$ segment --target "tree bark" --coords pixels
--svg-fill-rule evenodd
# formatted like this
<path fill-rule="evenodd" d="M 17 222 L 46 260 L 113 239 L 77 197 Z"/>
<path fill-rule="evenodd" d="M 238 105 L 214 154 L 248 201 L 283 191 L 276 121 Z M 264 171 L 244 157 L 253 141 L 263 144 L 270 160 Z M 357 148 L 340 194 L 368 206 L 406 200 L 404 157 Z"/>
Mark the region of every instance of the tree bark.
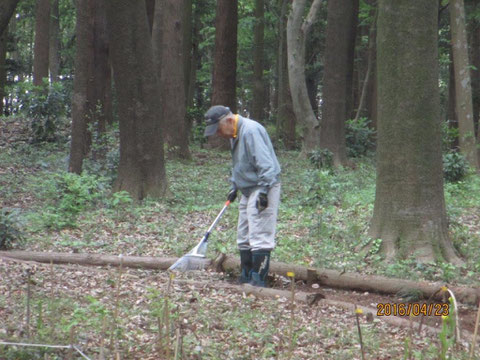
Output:
<path fill-rule="evenodd" d="M 60 67 L 60 48 L 59 25 L 59 0 L 51 0 L 51 10 L 49 34 L 49 58 L 50 78 L 51 82 L 55 82 L 59 81 Z"/>
<path fill-rule="evenodd" d="M 120 130 L 120 160 L 117 179 L 114 185 L 114 191 L 126 190 L 133 198 L 141 200 L 148 196 L 159 197 L 165 194 L 167 187 L 164 158 L 162 124 L 159 115 L 161 109 L 158 104 L 159 94 L 159 89 L 153 57 L 152 40 L 150 35 L 145 2 L 141 1 L 121 0 L 106 0 L 107 23 L 109 35 L 110 51 L 114 73 L 114 77 L 118 98 Z"/>
<path fill-rule="evenodd" d="M 149 25 L 150 32 L 151 34 L 153 30 L 153 26 L 155 11 L 155 6 L 156 0 L 145 0 L 146 2 L 146 8 L 148 21 Z"/>
<path fill-rule="evenodd" d="M 160 90 L 165 138 L 167 145 L 167 150 L 169 157 L 185 159 L 190 159 L 191 156 L 188 145 L 188 138 L 186 120 L 186 114 L 184 60 L 184 47 L 183 43 L 185 35 L 183 27 L 184 25 L 184 2 L 179 0 L 162 0 L 162 5 L 161 18 L 155 18 L 154 22 L 161 22 L 162 26 L 161 51 L 154 54 L 156 58 L 161 57 L 160 63 L 161 67 L 156 69 L 160 80 Z M 156 43 L 156 49 L 161 48 Z"/>
<path fill-rule="evenodd" d="M 20 0 L 2 0 L 0 3 L 0 35 L 5 31 L 12 16 L 19 1 Z"/>
<path fill-rule="evenodd" d="M 287 12 L 288 0 L 279 0 L 280 4 L 279 35 L 279 45 L 277 57 L 278 79 L 278 87 L 277 96 L 278 100 L 277 111 L 277 132 L 283 141 L 285 148 L 289 150 L 294 150 L 296 143 L 296 133 L 295 129 L 296 121 L 290 89 L 288 74 L 287 40 L 286 36 Z"/>
<path fill-rule="evenodd" d="M 427 299 L 433 296 L 445 283 L 437 282 L 437 283 L 390 278 L 376 275 L 364 275 L 352 273 L 347 273 L 333 270 L 310 268 L 304 266 L 277 262 L 270 262 L 270 273 L 286 277 L 288 272 L 294 272 L 297 280 L 316 282 L 325 287 L 376 293 L 391 295 L 396 295 L 403 292 L 419 292 L 423 298 Z M 19 251 L 0 251 L 0 257 L 28 261 L 34 261 L 49 264 L 73 264 L 97 266 L 121 266 L 135 268 L 161 270 L 167 270 L 178 258 L 171 258 L 130 256 L 123 256 L 95 254 Z M 447 286 L 454 293 L 458 301 L 465 304 L 477 305 L 480 298 L 480 289 L 461 286 Z M 207 263 L 215 267 L 220 271 L 237 272 L 241 266 L 237 256 L 223 256 L 215 261 L 206 259 Z M 439 297 L 433 299 L 441 299 L 438 292 Z"/>
<path fill-rule="evenodd" d="M 35 19 L 35 42 L 34 46 L 33 79 L 33 84 L 37 86 L 41 86 L 44 78 L 48 78 L 49 72 L 49 38 L 50 16 L 50 0 L 37 0 Z"/>
<path fill-rule="evenodd" d="M 252 103 L 252 108 L 251 110 L 252 118 L 264 122 L 265 95 L 265 85 L 263 80 L 264 62 L 263 60 L 264 56 L 264 29 L 265 25 L 264 12 L 264 0 L 255 0 L 255 7 L 254 14 L 255 18 L 253 50 L 253 80 Z"/>
<path fill-rule="evenodd" d="M 215 27 L 216 27 L 214 60 L 212 82 L 212 90 L 211 105 L 223 105 L 229 107 L 234 114 L 237 110 L 236 97 L 237 46 L 238 7 L 238 0 L 217 0 Z M 229 149 L 229 141 L 216 136 L 210 136 L 207 143 L 211 147 L 216 147 L 225 149 Z"/>
<path fill-rule="evenodd" d="M 353 65 L 352 47 L 354 47 L 354 40 L 352 26 L 355 22 L 355 16 L 358 11 L 358 1 L 328 1 L 328 8 L 326 36 L 325 61 L 323 87 L 323 103 L 320 138 L 320 146 L 329 150 L 333 153 L 333 161 L 335 166 L 343 166 L 347 164 L 347 156 L 345 136 L 345 126 L 348 115 L 347 111 L 348 103 L 347 98 L 351 97 L 351 83 L 353 79 L 351 69 Z"/>
<path fill-rule="evenodd" d="M 297 120 L 301 122 L 303 126 L 303 135 L 302 154 L 304 155 L 319 148 L 320 142 L 320 125 L 314 113 L 309 99 L 306 85 L 305 70 L 305 42 L 309 32 L 310 28 L 315 20 L 319 8 L 321 4 L 321 0 L 314 0 L 310 8 L 309 14 L 303 23 L 302 20 L 306 4 L 306 0 L 294 0 L 291 11 L 288 17 L 287 26 L 288 69 L 290 87 L 295 115 Z"/>
<path fill-rule="evenodd" d="M 464 4 L 463 0 L 451 0 L 449 8 L 450 14 L 450 23 L 453 52 L 455 77 L 455 84 L 456 104 L 459 128 L 459 143 L 461 152 L 464 154 L 467 160 L 472 167 L 479 169 L 480 165 L 478 162 L 474 126 L 473 115 L 472 94 L 468 53 L 468 46 L 466 32 Z"/>
<path fill-rule="evenodd" d="M 382 238 L 382 249 L 388 261 L 397 256 L 405 258 L 411 255 L 421 262 L 427 262 L 442 259 L 458 264 L 463 263 L 456 254 L 448 236 L 443 184 L 440 108 L 438 82 L 437 41 L 437 21 L 438 3 L 434 1 L 419 2 L 415 0 L 402 1 L 380 0 L 377 24 L 378 116 L 377 174 L 374 212 L 370 229 L 370 236 L 375 239 Z"/>
<path fill-rule="evenodd" d="M 75 69 L 74 86 L 72 102 L 72 129 L 69 164 L 69 171 L 78 174 L 82 173 L 83 161 L 89 150 L 91 142 L 91 135 L 88 129 L 88 124 L 91 123 L 94 110 L 93 88 L 94 56 L 94 21 L 93 0 L 77 0 L 76 5 L 77 10 L 76 27 L 76 46 Z"/>

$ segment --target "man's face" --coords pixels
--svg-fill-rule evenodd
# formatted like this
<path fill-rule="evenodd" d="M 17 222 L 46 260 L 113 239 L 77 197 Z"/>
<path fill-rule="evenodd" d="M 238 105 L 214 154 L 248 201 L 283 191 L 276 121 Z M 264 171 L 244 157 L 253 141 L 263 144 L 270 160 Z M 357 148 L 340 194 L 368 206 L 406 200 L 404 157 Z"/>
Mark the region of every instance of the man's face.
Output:
<path fill-rule="evenodd" d="M 227 117 L 223 119 L 219 122 L 219 123 L 216 134 L 221 137 L 227 139 L 229 139 L 233 137 L 234 129 L 233 118 L 231 117 Z"/>

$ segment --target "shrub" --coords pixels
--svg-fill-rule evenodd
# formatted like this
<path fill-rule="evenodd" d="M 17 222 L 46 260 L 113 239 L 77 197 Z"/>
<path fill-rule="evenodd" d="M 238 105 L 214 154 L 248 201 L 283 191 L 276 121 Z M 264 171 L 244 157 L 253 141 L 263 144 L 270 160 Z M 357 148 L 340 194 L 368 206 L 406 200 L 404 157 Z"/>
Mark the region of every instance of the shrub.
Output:
<path fill-rule="evenodd" d="M 23 242 L 23 234 L 20 229 L 19 214 L 19 209 L 14 209 L 4 208 L 0 210 L 0 250 L 6 250 L 12 248 L 15 243 L 19 243 Z"/>
<path fill-rule="evenodd" d="M 93 205 L 96 199 L 101 196 L 103 188 L 102 182 L 95 176 L 88 174 L 77 175 L 77 174 L 65 172 L 56 175 L 54 179 L 48 186 L 47 194 L 52 201 L 52 203 L 46 207 L 43 217 L 44 225 L 49 228 L 60 229 L 67 227 L 76 227 L 76 219 L 80 213 Z"/>
<path fill-rule="evenodd" d="M 50 141 L 55 141 L 57 137 L 57 131 L 59 124 L 59 118 L 64 115 L 66 111 L 66 107 L 69 97 L 63 84 L 59 82 L 50 84 L 46 78 L 41 86 L 35 86 L 30 82 L 23 82 L 17 84 L 10 90 L 13 98 L 17 100 L 12 112 L 22 113 L 30 118 L 31 136 L 31 141 L 35 143 Z"/>
<path fill-rule="evenodd" d="M 374 141 L 375 131 L 369 126 L 371 122 L 369 119 L 362 117 L 357 120 L 347 120 L 346 125 L 346 139 L 347 153 L 349 157 L 359 157 L 367 155 L 370 150 L 374 149 L 375 143 Z"/>
<path fill-rule="evenodd" d="M 308 157 L 310 161 L 316 168 L 321 169 L 323 168 L 327 169 L 331 169 L 333 166 L 333 155 L 331 151 L 327 149 L 318 149 L 313 151 L 308 154 Z"/>
<path fill-rule="evenodd" d="M 443 154 L 443 165 L 444 177 L 447 182 L 458 182 L 464 178 L 468 170 L 468 164 L 465 158 L 461 153 L 454 151 L 450 151 L 450 152 Z"/>

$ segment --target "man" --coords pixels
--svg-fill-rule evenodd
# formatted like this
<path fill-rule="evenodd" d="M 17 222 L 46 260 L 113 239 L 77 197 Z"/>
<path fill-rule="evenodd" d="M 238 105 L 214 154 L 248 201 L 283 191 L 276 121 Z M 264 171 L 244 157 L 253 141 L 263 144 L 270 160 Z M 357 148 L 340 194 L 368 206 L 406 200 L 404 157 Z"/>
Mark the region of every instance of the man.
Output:
<path fill-rule="evenodd" d="M 270 139 L 264 127 L 256 121 L 233 114 L 228 107 L 218 105 L 210 108 L 205 114 L 206 123 L 205 136 L 216 135 L 230 140 L 233 164 L 231 181 L 232 186 L 226 198 L 232 202 L 236 199 L 238 189 L 242 194 L 239 205 L 239 215 L 237 233 L 237 242 L 240 253 L 241 267 L 240 282 L 258 286 L 265 287 L 265 280 L 268 273 L 271 252 L 275 246 L 275 231 L 280 195 L 280 166 L 278 162 Z"/>

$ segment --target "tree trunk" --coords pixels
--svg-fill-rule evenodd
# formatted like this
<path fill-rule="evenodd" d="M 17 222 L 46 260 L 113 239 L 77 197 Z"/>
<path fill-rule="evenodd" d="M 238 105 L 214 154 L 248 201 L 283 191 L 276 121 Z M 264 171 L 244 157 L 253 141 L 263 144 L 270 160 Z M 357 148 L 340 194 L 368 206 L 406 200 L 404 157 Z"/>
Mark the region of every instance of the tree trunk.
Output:
<path fill-rule="evenodd" d="M 185 36 L 183 27 L 184 15 L 184 2 L 179 0 L 162 0 L 162 5 L 161 18 L 155 18 L 154 22 L 161 22 L 162 25 L 161 52 L 154 54 L 157 58 L 161 56 L 161 67 L 156 69 L 160 80 L 160 89 L 165 138 L 168 148 L 168 156 L 184 159 L 190 159 L 191 155 L 188 146 L 188 138 L 186 122 L 186 111 L 184 69 L 184 50 L 183 41 Z M 161 47 L 156 44 L 158 50 Z"/>
<path fill-rule="evenodd" d="M 114 186 L 115 191 L 125 190 L 135 199 L 142 199 L 148 196 L 159 197 L 164 195 L 167 187 L 164 159 L 162 126 L 159 114 L 161 110 L 158 103 L 159 95 L 159 88 L 153 58 L 152 41 L 150 35 L 145 2 L 141 1 L 121 0 L 106 0 L 107 21 L 109 36 L 110 50 L 118 99 L 120 130 L 120 160 L 117 179 Z"/>
<path fill-rule="evenodd" d="M 91 135 L 88 129 L 88 125 L 92 120 L 94 105 L 92 82 L 93 82 L 94 60 L 94 21 L 93 0 L 77 0 L 76 5 L 77 12 L 76 23 L 76 49 L 75 68 L 74 87 L 72 103 L 72 130 L 69 165 L 69 171 L 79 174 L 82 172 L 83 161 L 89 150 L 91 139 Z"/>
<path fill-rule="evenodd" d="M 182 40 L 183 48 L 184 83 L 185 99 L 186 107 L 188 107 L 189 101 L 188 94 L 189 96 L 191 69 L 193 60 L 193 56 L 192 52 L 193 48 L 193 0 L 184 0 L 184 7 L 182 23 L 183 23 L 183 42 Z"/>
<path fill-rule="evenodd" d="M 236 97 L 237 44 L 238 6 L 238 0 L 217 0 L 215 27 L 216 31 L 215 40 L 215 46 L 212 85 L 212 92 L 211 105 L 223 105 L 229 107 L 234 114 L 237 110 Z M 229 141 L 216 136 L 211 136 L 208 140 L 209 147 L 219 147 L 225 149 L 229 149 Z"/>
<path fill-rule="evenodd" d="M 263 59 L 264 57 L 264 5 L 265 7 L 264 0 L 255 0 L 255 7 L 254 14 L 255 18 L 253 50 L 253 80 L 252 103 L 252 108 L 251 110 L 252 118 L 263 122 L 265 116 L 264 112 L 265 104 L 265 87 L 263 79 L 264 63 Z"/>
<path fill-rule="evenodd" d="M 195 8 L 193 15 L 193 23 L 191 33 L 191 58 L 189 62 L 190 66 L 188 78 L 188 87 L 186 93 L 186 99 L 187 109 L 194 106 L 194 101 L 195 91 L 197 76 L 197 69 L 199 65 L 200 61 L 200 57 L 199 46 L 200 42 L 199 35 L 199 31 L 201 27 L 200 8 L 201 4 L 198 4 Z M 189 123 L 189 133 L 192 125 L 193 124 Z"/>
<path fill-rule="evenodd" d="M 50 78 L 51 82 L 55 82 L 59 81 L 60 65 L 60 48 L 59 25 L 59 0 L 51 0 L 51 10 L 49 34 L 49 56 Z"/>
<path fill-rule="evenodd" d="M 455 78 L 455 84 L 456 104 L 459 126 L 459 140 L 460 150 L 465 156 L 470 165 L 475 168 L 480 168 L 477 157 L 476 141 L 474 133 L 473 110 L 468 51 L 468 46 L 465 25 L 465 16 L 463 0 L 451 0 L 449 8 L 450 14 L 450 23 L 453 51 Z"/>
<path fill-rule="evenodd" d="M 348 32 L 348 36 L 349 42 L 348 42 L 347 65 L 346 98 L 346 120 L 351 119 L 355 116 L 354 109 L 354 82 L 355 66 L 356 46 L 357 30 L 359 22 L 359 0 L 353 0 L 353 8 L 351 12 L 347 18 L 351 19 L 349 26 Z"/>
<path fill-rule="evenodd" d="M 370 229 L 370 237 L 382 239 L 382 250 L 389 261 L 398 255 L 401 259 L 413 255 L 418 261 L 425 262 L 443 259 L 458 264 L 462 262 L 456 254 L 448 236 L 443 184 L 440 108 L 438 82 L 437 41 L 437 22 L 438 2 L 432 1 L 419 2 L 415 0 L 402 1 L 382 0 L 379 4 L 377 41 L 378 97 L 378 128 L 376 193 L 374 211 Z"/>
<path fill-rule="evenodd" d="M 345 136 L 345 124 L 348 116 L 347 111 L 347 98 L 352 97 L 348 90 L 351 90 L 353 56 L 351 48 L 354 44 L 354 37 L 352 38 L 352 27 L 358 6 L 358 1 L 328 1 L 324 76 L 323 83 L 323 102 L 320 143 L 321 147 L 330 150 L 333 155 L 334 166 L 343 166 L 347 164 L 347 156 Z"/>
<path fill-rule="evenodd" d="M 5 31 L 12 16 L 19 1 L 20 0 L 2 0 L 0 3 L 0 35 Z"/>
<path fill-rule="evenodd" d="M 33 79 L 33 84 L 39 87 L 42 83 L 44 78 L 48 78 L 49 72 L 49 38 L 50 16 L 50 0 L 37 0 L 35 19 L 35 42 L 34 46 Z"/>
<path fill-rule="evenodd" d="M 310 268 L 303 266 L 271 261 L 270 266 L 270 273 L 286 277 L 288 272 L 294 272 L 297 280 L 316 282 L 325 287 L 376 293 L 391 295 L 396 295 L 401 292 L 418 292 L 425 300 L 437 294 L 433 299 L 440 300 L 442 294 L 437 291 L 446 283 L 437 283 L 389 278 L 376 275 L 365 275 L 353 273 L 347 273 L 334 270 Z M 0 251 L 0 257 L 28 261 L 33 261 L 48 264 L 73 264 L 95 266 L 119 266 L 144 269 L 167 270 L 178 258 L 171 258 L 105 255 L 99 254 L 20 251 Z M 480 298 L 480 289 L 461 286 L 447 286 L 455 295 L 458 301 L 464 304 L 477 305 Z M 240 262 L 237 256 L 228 256 L 224 255 L 213 261 L 206 258 L 206 264 L 210 264 L 220 271 L 230 272 L 237 272 L 240 267 Z"/>
<path fill-rule="evenodd" d="M 282 139 L 286 149 L 291 150 L 295 149 L 296 139 L 296 134 L 295 127 L 296 121 L 295 114 L 293 110 L 293 105 L 288 76 L 287 38 L 286 37 L 287 14 L 288 0 L 279 0 L 281 8 L 279 23 L 279 45 L 277 57 L 278 59 L 278 87 L 277 96 L 278 100 L 277 113 L 277 132 Z"/>
<path fill-rule="evenodd" d="M 0 35 L 0 116 L 2 116 L 4 112 L 3 104 L 3 100 L 5 96 L 6 74 L 6 70 L 5 65 L 6 61 L 7 43 L 7 38 L 8 30 L 4 30 Z"/>
<path fill-rule="evenodd" d="M 321 0 L 315 0 L 312 4 L 308 15 L 303 23 L 302 20 L 306 4 L 306 0 L 294 0 L 291 11 L 288 17 L 287 26 L 288 69 L 290 87 L 295 115 L 297 120 L 301 121 L 303 126 L 303 135 L 302 154 L 304 155 L 319 148 L 320 140 L 320 126 L 311 106 L 306 85 L 305 68 L 305 49 L 306 39 L 312 24 L 315 21 L 316 15 L 321 4 Z"/>

